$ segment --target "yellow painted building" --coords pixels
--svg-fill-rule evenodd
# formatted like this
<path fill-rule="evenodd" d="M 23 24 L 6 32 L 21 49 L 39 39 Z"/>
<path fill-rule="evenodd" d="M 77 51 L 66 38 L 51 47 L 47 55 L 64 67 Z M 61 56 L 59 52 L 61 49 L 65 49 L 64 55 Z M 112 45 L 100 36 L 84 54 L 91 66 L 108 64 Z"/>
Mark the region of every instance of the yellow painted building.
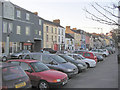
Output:
<path fill-rule="evenodd" d="M 55 49 L 56 48 L 55 45 L 57 45 L 58 41 L 58 28 L 56 24 L 50 21 L 45 20 L 43 26 L 43 48 L 50 48 Z"/>

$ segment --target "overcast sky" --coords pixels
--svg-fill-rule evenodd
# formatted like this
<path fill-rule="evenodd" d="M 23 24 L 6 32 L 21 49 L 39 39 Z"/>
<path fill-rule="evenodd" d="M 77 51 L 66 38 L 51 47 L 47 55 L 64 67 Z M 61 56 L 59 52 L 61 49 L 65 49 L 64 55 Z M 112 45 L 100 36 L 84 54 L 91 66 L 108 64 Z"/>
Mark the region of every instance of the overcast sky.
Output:
<path fill-rule="evenodd" d="M 118 4 L 116 3 L 120 0 L 7 0 L 10 1 L 15 4 L 32 12 L 36 12 L 37 11 L 39 16 L 47 20 L 53 21 L 55 19 L 60 19 L 61 21 L 61 25 L 65 27 L 67 26 L 71 26 L 71 28 L 83 29 L 84 30 L 91 33 L 94 32 L 99 33 L 103 32 L 104 33 L 108 32 L 113 28 L 115 28 L 112 26 L 104 25 L 97 22 L 95 22 L 86 18 L 87 15 L 88 17 L 88 14 L 82 9 L 86 8 L 90 11 L 96 14 L 98 14 L 90 7 L 90 3 L 98 2 L 100 4 L 104 6 L 111 5 L 112 5 L 112 3 Z M 115 9 L 114 13 L 117 14 L 117 10 Z M 97 29 L 94 29 L 95 28 Z"/>

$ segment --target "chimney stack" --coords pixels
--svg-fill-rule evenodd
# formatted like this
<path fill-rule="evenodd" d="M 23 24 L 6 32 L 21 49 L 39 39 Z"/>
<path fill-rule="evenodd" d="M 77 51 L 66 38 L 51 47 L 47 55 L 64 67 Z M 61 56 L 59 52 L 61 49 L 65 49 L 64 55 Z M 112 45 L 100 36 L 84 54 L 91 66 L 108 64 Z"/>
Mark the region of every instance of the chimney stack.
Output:
<path fill-rule="evenodd" d="M 38 12 L 34 12 L 35 15 L 38 15 Z"/>
<path fill-rule="evenodd" d="M 53 22 L 59 24 L 60 26 L 60 19 L 57 19 L 53 20 Z"/>
<path fill-rule="evenodd" d="M 77 30 L 77 28 L 73 28 L 73 30 Z"/>

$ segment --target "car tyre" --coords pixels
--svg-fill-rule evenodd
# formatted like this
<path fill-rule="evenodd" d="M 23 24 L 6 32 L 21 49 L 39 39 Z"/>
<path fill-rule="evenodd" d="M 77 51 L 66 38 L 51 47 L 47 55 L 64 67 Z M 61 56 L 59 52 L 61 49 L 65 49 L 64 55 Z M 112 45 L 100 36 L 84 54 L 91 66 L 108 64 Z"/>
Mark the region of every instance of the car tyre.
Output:
<path fill-rule="evenodd" d="M 47 82 L 45 81 L 40 81 L 38 88 L 41 90 L 49 90 L 49 86 Z"/>
<path fill-rule="evenodd" d="M 90 65 L 87 63 L 86 62 L 87 68 L 90 68 Z"/>
<path fill-rule="evenodd" d="M 103 57 L 106 57 L 105 53 L 104 55 L 103 53 Z"/>
<path fill-rule="evenodd" d="M 21 54 L 18 58 L 18 59 L 22 59 L 22 55 Z"/>
<path fill-rule="evenodd" d="M 2 57 L 2 61 L 4 62 L 7 61 L 7 57 L 3 56 L 5 57 Z"/>

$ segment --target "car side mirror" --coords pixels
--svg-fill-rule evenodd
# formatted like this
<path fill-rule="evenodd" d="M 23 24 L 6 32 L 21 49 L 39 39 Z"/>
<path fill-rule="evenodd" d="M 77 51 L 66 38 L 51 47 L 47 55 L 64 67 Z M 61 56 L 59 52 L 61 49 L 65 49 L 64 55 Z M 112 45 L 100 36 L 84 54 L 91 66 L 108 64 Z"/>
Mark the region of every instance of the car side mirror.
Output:
<path fill-rule="evenodd" d="M 57 63 L 53 61 L 52 60 L 49 64 L 53 65 L 57 65 Z"/>
<path fill-rule="evenodd" d="M 32 73 L 34 71 L 31 69 L 27 70 L 24 70 L 30 73 Z"/>

